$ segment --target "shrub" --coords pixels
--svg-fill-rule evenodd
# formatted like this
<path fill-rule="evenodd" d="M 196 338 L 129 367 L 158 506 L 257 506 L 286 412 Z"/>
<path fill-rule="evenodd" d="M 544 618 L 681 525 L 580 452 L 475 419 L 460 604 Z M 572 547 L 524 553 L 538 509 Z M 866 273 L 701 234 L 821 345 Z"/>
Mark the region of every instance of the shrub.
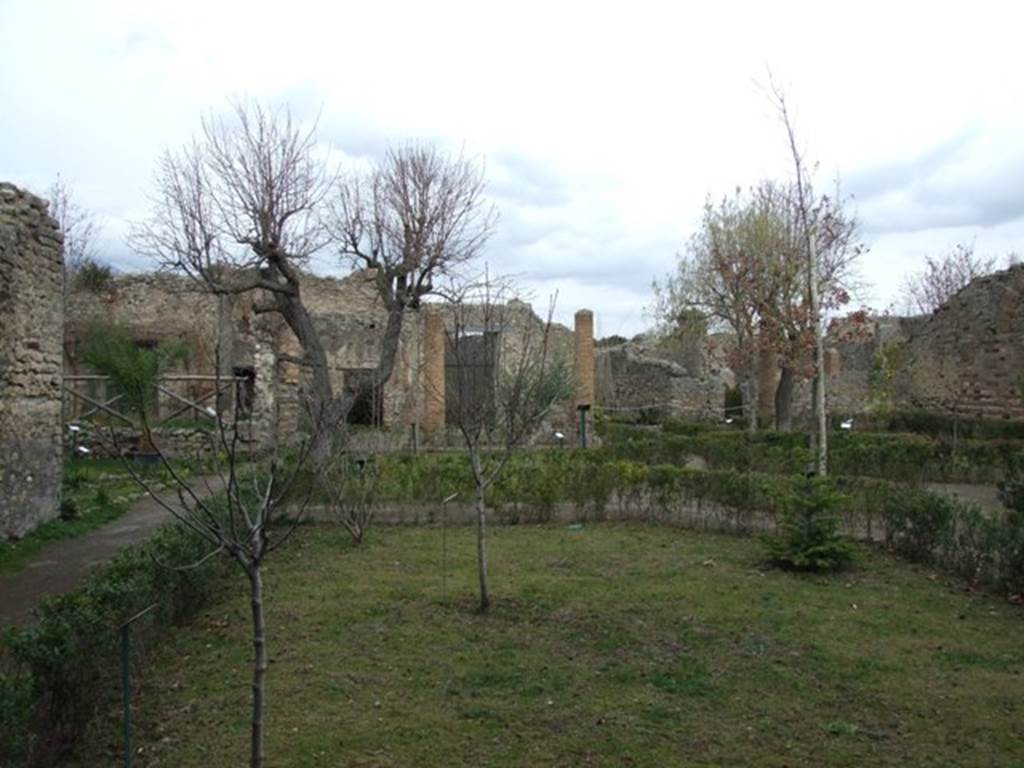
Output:
<path fill-rule="evenodd" d="M 0 676 L 0 746 L 13 764 L 53 765 L 74 746 L 101 708 L 110 704 L 118 692 L 114 679 L 117 667 L 117 629 L 127 617 L 155 602 L 158 606 L 147 625 L 137 624 L 133 633 L 159 635 L 161 628 L 195 613 L 208 601 L 224 571 L 225 558 L 212 558 L 198 567 L 183 571 L 165 569 L 156 562 L 183 564 L 198 561 L 210 548 L 204 541 L 186 529 L 175 524 L 164 528 L 146 544 L 124 550 L 115 560 L 95 573 L 81 588 L 46 602 L 37 610 L 38 621 L 30 627 L 10 630 L 3 640 L 2 655 L 7 664 Z"/>
<path fill-rule="evenodd" d="M 887 430 L 897 432 L 912 432 L 935 437 L 952 437 L 954 430 L 954 418 L 948 415 L 919 411 L 899 411 L 894 413 L 885 421 L 884 426 Z M 956 420 L 956 430 L 961 437 L 969 439 L 1009 439 L 1020 440 L 1024 439 L 1024 420 L 1010 420 L 960 417 Z"/>
<path fill-rule="evenodd" d="M 932 562 L 943 548 L 945 535 L 951 530 L 957 505 L 953 499 L 936 494 L 923 493 L 911 488 L 897 486 L 892 488 L 882 501 L 882 517 L 885 525 L 887 546 L 911 560 L 922 562 Z"/>
<path fill-rule="evenodd" d="M 998 553 L 1000 568 L 1000 581 L 1003 588 L 1008 592 L 1019 595 L 1024 594 L 1024 456 L 1017 456 L 1009 463 L 1005 480 L 999 484 L 999 496 L 1006 509 L 1002 522 L 1002 531 L 998 541 Z"/>
<path fill-rule="evenodd" d="M 848 564 L 853 559 L 853 548 L 839 533 L 840 518 L 835 511 L 843 499 L 831 488 L 827 480 L 819 478 L 807 478 L 796 491 L 786 496 L 784 509 L 778 522 L 778 532 L 762 538 L 768 557 L 773 563 L 798 570 L 821 571 L 836 570 Z"/>
<path fill-rule="evenodd" d="M 77 519 L 80 515 L 80 510 L 75 499 L 70 497 L 65 497 L 61 499 L 60 506 L 60 519 L 65 521 Z"/>
<path fill-rule="evenodd" d="M 111 287 L 113 282 L 113 272 L 111 267 L 92 258 L 87 257 L 79 265 L 73 275 L 73 284 L 78 288 L 95 293 L 102 293 Z"/>

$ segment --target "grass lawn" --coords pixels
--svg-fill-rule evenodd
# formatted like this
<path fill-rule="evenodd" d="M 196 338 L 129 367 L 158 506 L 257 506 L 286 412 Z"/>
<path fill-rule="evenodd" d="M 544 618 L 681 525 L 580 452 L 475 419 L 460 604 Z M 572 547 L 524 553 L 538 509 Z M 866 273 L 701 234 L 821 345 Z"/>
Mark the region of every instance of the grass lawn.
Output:
<path fill-rule="evenodd" d="M 309 525 L 268 567 L 268 766 L 1024 766 L 1024 610 L 987 595 L 967 593 L 941 576 L 865 551 L 855 569 L 835 577 L 801 576 L 762 568 L 757 541 L 650 525 L 588 524 L 583 530 L 528 526 L 492 529 L 492 614 L 476 615 L 473 533 L 468 527 L 449 531 L 448 601 L 442 595 L 440 530 L 433 528 L 375 528 L 363 548 L 354 551 L 340 529 Z M 224 599 L 189 626 L 176 629 L 139 673 L 144 681 L 137 699 L 139 765 L 221 767 L 247 764 L 249 702 L 249 617 L 245 582 L 238 577 L 227 584 Z M 116 764 L 118 712 L 111 711 L 103 732 L 87 746 L 80 765 Z"/>

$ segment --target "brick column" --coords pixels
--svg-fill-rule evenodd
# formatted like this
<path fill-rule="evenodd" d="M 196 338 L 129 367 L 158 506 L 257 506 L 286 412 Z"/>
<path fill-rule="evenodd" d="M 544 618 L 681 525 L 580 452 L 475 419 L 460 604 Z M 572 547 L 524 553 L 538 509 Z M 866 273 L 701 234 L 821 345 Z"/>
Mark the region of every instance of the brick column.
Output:
<path fill-rule="evenodd" d="M 445 334 L 443 318 L 440 311 L 428 311 L 424 315 L 423 360 L 423 407 L 422 426 L 425 431 L 435 433 L 445 428 Z"/>
<path fill-rule="evenodd" d="M 586 429 L 588 444 L 593 433 L 592 425 L 595 388 L 594 377 L 594 364 L 593 311 L 586 309 L 580 309 L 575 314 L 575 336 L 574 405 L 576 412 L 574 416 L 578 430 L 582 427 Z M 591 408 L 585 426 L 579 423 L 579 405 L 589 405 Z"/>

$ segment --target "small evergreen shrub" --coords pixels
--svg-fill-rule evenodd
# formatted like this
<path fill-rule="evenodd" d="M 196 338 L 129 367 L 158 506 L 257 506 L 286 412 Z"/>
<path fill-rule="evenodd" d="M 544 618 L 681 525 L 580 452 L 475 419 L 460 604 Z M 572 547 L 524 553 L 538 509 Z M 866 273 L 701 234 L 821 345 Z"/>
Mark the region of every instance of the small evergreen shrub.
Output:
<path fill-rule="evenodd" d="M 112 268 L 108 265 L 91 258 L 86 258 L 75 271 L 72 278 L 75 287 L 95 293 L 102 293 L 106 291 L 112 286 L 114 277 Z"/>
<path fill-rule="evenodd" d="M 780 516 L 777 533 L 763 537 L 766 552 L 770 561 L 783 567 L 819 572 L 836 570 L 849 564 L 853 557 L 853 548 L 840 533 L 840 516 L 835 512 L 842 499 L 830 486 L 824 478 L 807 478 L 797 490 L 786 497 L 785 508 Z"/>

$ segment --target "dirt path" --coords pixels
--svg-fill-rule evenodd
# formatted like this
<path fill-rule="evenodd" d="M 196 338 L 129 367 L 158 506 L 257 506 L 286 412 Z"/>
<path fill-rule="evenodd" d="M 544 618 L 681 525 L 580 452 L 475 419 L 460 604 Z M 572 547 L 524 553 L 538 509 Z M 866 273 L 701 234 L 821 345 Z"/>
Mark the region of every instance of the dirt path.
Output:
<path fill-rule="evenodd" d="M 0 627 L 25 624 L 31 617 L 31 612 L 44 598 L 66 592 L 76 587 L 92 567 L 110 560 L 124 548 L 146 539 L 171 518 L 171 514 L 151 497 L 147 496 L 135 502 L 122 517 L 83 536 L 55 543 L 40 552 L 30 560 L 25 568 L 15 573 L 0 576 Z M 207 486 L 202 478 L 197 478 L 192 485 L 196 492 L 205 494 Z M 208 478 L 210 487 L 215 493 L 221 486 L 219 478 Z M 168 501 L 175 500 L 173 493 L 168 491 L 163 497 Z"/>
<path fill-rule="evenodd" d="M 998 490 L 995 485 L 979 485 L 960 483 L 940 483 L 930 482 L 925 484 L 927 489 L 955 497 L 967 502 L 975 504 L 988 512 L 1001 512 L 1004 508 L 998 496 Z"/>

